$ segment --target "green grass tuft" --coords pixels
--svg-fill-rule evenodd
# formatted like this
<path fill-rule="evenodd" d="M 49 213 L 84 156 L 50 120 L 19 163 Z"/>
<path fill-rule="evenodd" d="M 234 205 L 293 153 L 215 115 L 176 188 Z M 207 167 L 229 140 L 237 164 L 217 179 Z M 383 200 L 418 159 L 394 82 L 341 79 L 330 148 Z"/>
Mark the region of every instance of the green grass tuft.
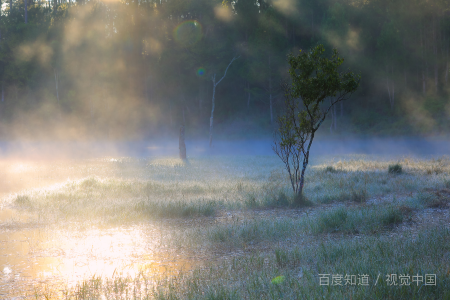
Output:
<path fill-rule="evenodd" d="M 390 165 L 389 165 L 388 169 L 388 173 L 391 174 L 402 174 L 403 172 L 402 166 L 401 165 L 397 163 L 398 164 Z"/>
<path fill-rule="evenodd" d="M 332 166 L 328 166 L 325 168 L 325 172 L 330 173 L 337 173 L 338 171 Z"/>
<path fill-rule="evenodd" d="M 19 195 L 15 198 L 14 203 L 17 205 L 22 207 L 26 207 L 31 208 L 32 206 L 32 204 L 29 196 L 27 195 Z"/>
<path fill-rule="evenodd" d="M 388 205 L 382 206 L 370 206 L 366 208 L 356 209 L 348 209 L 344 207 L 337 208 L 321 213 L 314 222 L 312 220 L 312 231 L 317 234 L 320 233 L 331 233 L 335 232 L 355 234 L 356 233 L 376 233 L 403 222 L 403 215 L 402 211 L 399 207 Z"/>

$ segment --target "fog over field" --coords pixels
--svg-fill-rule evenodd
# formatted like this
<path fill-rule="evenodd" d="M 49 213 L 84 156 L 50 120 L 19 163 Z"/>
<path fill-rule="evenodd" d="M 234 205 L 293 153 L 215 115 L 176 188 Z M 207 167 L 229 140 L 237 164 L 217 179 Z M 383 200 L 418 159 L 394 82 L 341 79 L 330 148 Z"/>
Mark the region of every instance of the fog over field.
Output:
<path fill-rule="evenodd" d="M 0 19 L 0 299 L 33 300 L 169 300 L 390 299 L 450 299 L 450 9 L 449 0 L 56 0 L 49 1 L 11 0 L 1 2 Z"/>
<path fill-rule="evenodd" d="M 0 142 L 0 158 L 16 157 L 37 159 L 74 158 L 94 158 L 110 156 L 127 156 L 144 158 L 158 156 L 177 156 L 179 152 L 179 141 L 175 139 L 161 138 L 145 141 L 122 142 L 118 141 L 99 141 L 71 142 L 57 141 L 53 142 L 45 141 L 20 141 Z M 365 154 L 389 157 L 404 156 L 426 157 L 450 155 L 450 139 L 433 137 L 427 138 L 398 137 L 394 138 L 354 138 L 350 137 L 334 138 L 316 138 L 312 145 L 311 156 L 318 159 L 323 155 Z M 273 139 L 267 138 L 263 139 L 218 140 L 214 142 L 214 146 L 210 149 L 208 140 L 190 139 L 186 140 L 187 153 L 188 157 L 196 157 L 214 155 L 276 155 L 272 149 Z"/>

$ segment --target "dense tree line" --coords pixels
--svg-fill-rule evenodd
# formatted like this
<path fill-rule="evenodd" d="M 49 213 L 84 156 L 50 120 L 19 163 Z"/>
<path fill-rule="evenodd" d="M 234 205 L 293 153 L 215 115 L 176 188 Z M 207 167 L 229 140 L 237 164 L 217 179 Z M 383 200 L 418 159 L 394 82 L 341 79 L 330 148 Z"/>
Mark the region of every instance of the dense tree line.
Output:
<path fill-rule="evenodd" d="M 279 83 L 288 79 L 286 55 L 323 43 L 330 55 L 332 48 L 337 48 L 349 68 L 362 74 L 361 88 L 350 101 L 333 108 L 327 127 L 332 133 L 347 130 L 359 133 L 376 133 L 380 134 L 446 132 L 449 128 L 450 105 L 448 101 L 450 26 L 449 2 L 445 0 L 297 0 L 184 0 L 66 1 L 10 0 L 2 3 L 0 22 L 0 134 L 5 137 L 23 134 L 34 136 L 51 132 L 70 137 L 84 136 L 125 137 L 152 135 L 162 130 L 177 132 L 180 125 L 185 123 L 187 132 L 196 132 L 207 138 L 210 123 L 214 74 L 220 79 L 232 59 L 239 57 L 230 67 L 226 76 L 215 91 L 215 121 L 224 133 L 248 131 L 254 128 L 270 131 L 282 106 L 283 93 Z"/>

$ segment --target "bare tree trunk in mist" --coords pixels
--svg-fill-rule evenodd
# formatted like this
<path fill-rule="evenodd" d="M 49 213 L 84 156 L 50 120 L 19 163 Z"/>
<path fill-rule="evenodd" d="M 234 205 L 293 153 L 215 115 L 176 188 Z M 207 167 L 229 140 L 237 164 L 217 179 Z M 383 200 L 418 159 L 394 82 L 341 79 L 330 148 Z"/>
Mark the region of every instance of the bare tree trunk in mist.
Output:
<path fill-rule="evenodd" d="M 4 84 L 2 81 L 2 91 L 1 96 L 0 111 L 0 117 L 2 116 L 3 112 L 4 96 Z"/>
<path fill-rule="evenodd" d="M 186 103 L 184 95 L 183 96 L 183 106 L 182 110 L 183 126 L 185 126 L 186 125 L 185 114 Z"/>
<path fill-rule="evenodd" d="M 426 83 L 425 74 L 423 70 L 422 73 L 422 84 L 423 94 L 426 95 Z"/>
<path fill-rule="evenodd" d="M 149 78 L 145 77 L 144 82 L 144 87 L 145 97 L 147 101 L 148 103 L 150 99 L 149 98 L 148 88 L 147 83 L 148 79 Z"/>
<path fill-rule="evenodd" d="M 215 89 L 217 85 L 215 81 L 215 78 L 216 74 L 214 74 L 212 78 L 213 84 L 212 104 L 212 105 L 210 121 L 210 125 L 209 140 L 209 146 L 212 147 L 212 143 L 213 127 L 213 121 L 215 105 Z"/>
<path fill-rule="evenodd" d="M 273 102 L 272 95 L 271 93 L 269 98 L 270 104 L 270 115 L 271 125 L 273 125 L 274 124 L 273 119 Z"/>
<path fill-rule="evenodd" d="M 239 56 L 237 57 L 233 57 L 226 69 L 222 78 L 217 82 L 216 81 L 216 74 L 215 74 L 212 76 L 213 86 L 212 105 L 210 121 L 209 144 L 209 146 L 212 147 L 213 126 L 213 122 L 215 105 L 215 91 L 217 86 L 225 77 L 228 69 L 235 60 L 239 58 Z"/>
<path fill-rule="evenodd" d="M 180 125 L 179 138 L 179 151 L 180 159 L 186 160 L 186 153 L 185 136 L 185 127 L 183 124 L 181 127 Z M 184 112 L 183 110 L 183 114 L 184 116 Z"/>
<path fill-rule="evenodd" d="M 59 96 L 58 81 L 58 76 L 59 78 L 58 73 L 56 67 L 54 70 L 55 78 L 56 92 L 56 96 L 58 104 L 58 106 L 60 102 L 59 101 Z"/>
<path fill-rule="evenodd" d="M 434 71 L 435 75 L 435 89 L 437 93 L 438 87 L 438 66 L 439 65 L 435 64 L 434 69 L 435 73 Z"/>
<path fill-rule="evenodd" d="M 270 111 L 270 117 L 271 125 L 275 124 L 274 123 L 273 116 L 273 107 L 272 90 L 272 84 L 271 67 L 271 58 L 269 54 L 269 93 Z"/>
<path fill-rule="evenodd" d="M 449 61 L 448 57 L 449 47 L 447 43 L 447 55 L 446 62 L 445 77 L 445 82 L 446 86 L 448 84 L 448 80 L 449 66 Z"/>
<path fill-rule="evenodd" d="M 391 110 L 394 106 L 395 94 L 395 83 L 393 79 L 392 80 L 389 80 L 389 68 L 387 65 L 386 70 L 387 73 L 386 78 L 386 82 L 388 93 Z M 393 72 L 393 68 L 391 65 L 391 71 L 392 77 L 394 76 Z M 390 85 L 390 81 L 392 82 L 392 94 L 391 92 Z"/>
<path fill-rule="evenodd" d="M 343 103 L 341 100 L 340 105 L 340 115 L 341 119 L 343 116 L 344 106 L 343 108 Z"/>
<path fill-rule="evenodd" d="M 199 114 L 201 117 L 202 107 L 202 85 L 200 81 L 199 86 L 199 92 L 198 96 L 199 100 Z"/>
<path fill-rule="evenodd" d="M 425 65 L 422 65 L 422 86 L 423 94 L 426 95 L 426 84 L 425 71 L 425 67 L 426 63 L 425 56 L 424 52 L 425 52 L 424 46 L 424 42 L 422 26 L 420 29 L 420 36 L 421 46 L 422 52 L 421 50 L 422 57 L 422 61 L 425 61 Z"/>
<path fill-rule="evenodd" d="M 437 93 L 438 89 L 438 69 L 437 54 L 438 56 L 437 49 L 437 42 L 436 23 L 436 19 L 437 18 L 433 17 L 433 52 L 435 59 L 434 68 L 435 86 L 435 90 Z"/>
<path fill-rule="evenodd" d="M 27 0 L 24 0 L 24 10 L 25 10 L 24 14 L 25 20 L 25 24 L 27 24 Z"/>
<path fill-rule="evenodd" d="M 13 0 L 10 0 L 10 11 L 11 13 L 13 8 L 12 1 Z"/>
<path fill-rule="evenodd" d="M 395 83 L 394 79 L 393 79 L 392 80 L 392 101 L 391 108 L 392 110 L 394 106 L 395 96 Z M 395 78 L 394 77 L 393 66 L 391 66 L 392 78 Z"/>
<path fill-rule="evenodd" d="M 248 92 L 247 90 L 248 95 L 247 102 L 247 116 L 250 112 L 250 104 L 251 96 L 249 83 L 247 80 L 247 88 Z"/>
<path fill-rule="evenodd" d="M 389 78 L 387 75 L 386 80 L 387 89 L 388 93 L 389 101 L 391 108 L 392 109 L 393 109 L 394 101 L 394 90 L 393 90 L 391 95 L 389 80 Z M 393 87 L 394 89 L 394 86 Z"/>
<path fill-rule="evenodd" d="M 4 101 L 4 84 L 2 81 L 2 91 L 1 95 L 0 110 L 0 119 L 3 115 L 3 111 Z"/>

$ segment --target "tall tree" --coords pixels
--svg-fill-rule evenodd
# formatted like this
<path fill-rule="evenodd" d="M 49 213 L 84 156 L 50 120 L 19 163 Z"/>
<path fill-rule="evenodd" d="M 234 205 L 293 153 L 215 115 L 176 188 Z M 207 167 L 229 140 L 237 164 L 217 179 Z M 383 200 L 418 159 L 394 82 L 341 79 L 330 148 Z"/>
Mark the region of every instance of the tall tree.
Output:
<path fill-rule="evenodd" d="M 212 104 L 210 121 L 209 140 L 209 146 L 212 147 L 213 131 L 214 120 L 215 100 L 215 96 L 216 88 L 220 82 L 224 79 L 229 68 L 234 61 L 239 58 L 239 56 L 235 56 L 230 62 L 225 70 L 224 74 L 220 80 L 216 81 L 216 73 L 213 74 L 211 79 L 212 79 L 213 86 L 212 99 Z"/>

